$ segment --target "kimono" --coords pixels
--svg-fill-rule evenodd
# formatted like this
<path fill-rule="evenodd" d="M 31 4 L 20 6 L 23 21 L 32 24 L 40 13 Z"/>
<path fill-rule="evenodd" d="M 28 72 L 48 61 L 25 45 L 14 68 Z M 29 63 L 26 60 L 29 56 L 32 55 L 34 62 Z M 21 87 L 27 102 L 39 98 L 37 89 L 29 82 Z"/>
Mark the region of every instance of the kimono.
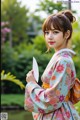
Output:
<path fill-rule="evenodd" d="M 65 48 L 60 50 L 54 54 L 48 64 L 41 77 L 42 83 L 43 81 L 43 85 L 42 87 L 40 86 L 35 82 L 31 81 L 26 85 L 25 92 L 25 101 L 24 106 L 25 110 L 32 112 L 33 118 L 35 120 L 80 120 L 80 118 L 78 114 L 73 105 L 73 104 L 69 99 L 69 92 L 71 88 L 72 88 L 75 83 L 76 73 L 74 64 L 72 58 L 73 55 L 75 55 L 75 52 L 69 49 Z"/>

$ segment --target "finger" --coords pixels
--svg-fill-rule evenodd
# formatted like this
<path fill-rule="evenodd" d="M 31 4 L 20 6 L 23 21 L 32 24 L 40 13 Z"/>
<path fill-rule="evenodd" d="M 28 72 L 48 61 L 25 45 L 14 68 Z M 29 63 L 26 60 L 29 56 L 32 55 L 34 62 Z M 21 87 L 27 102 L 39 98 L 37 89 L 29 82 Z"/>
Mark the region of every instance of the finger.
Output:
<path fill-rule="evenodd" d="M 27 78 L 31 77 L 30 76 L 30 74 L 27 74 Z"/>
<path fill-rule="evenodd" d="M 31 74 L 30 70 L 26 75 L 26 77 L 30 75 Z"/>
<path fill-rule="evenodd" d="M 34 73 L 34 71 L 32 70 L 28 73 L 31 75 L 35 74 Z"/>
<path fill-rule="evenodd" d="M 34 70 L 30 70 L 29 73 L 32 73 L 33 71 Z"/>

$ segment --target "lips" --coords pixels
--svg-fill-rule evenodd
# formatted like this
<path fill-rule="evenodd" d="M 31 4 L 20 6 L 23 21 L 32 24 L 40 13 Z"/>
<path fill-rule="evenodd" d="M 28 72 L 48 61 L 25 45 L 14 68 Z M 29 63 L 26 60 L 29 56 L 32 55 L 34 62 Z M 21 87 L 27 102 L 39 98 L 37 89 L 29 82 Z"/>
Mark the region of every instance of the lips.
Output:
<path fill-rule="evenodd" d="M 49 42 L 48 43 L 52 45 L 53 44 L 56 42 L 51 41 Z"/>

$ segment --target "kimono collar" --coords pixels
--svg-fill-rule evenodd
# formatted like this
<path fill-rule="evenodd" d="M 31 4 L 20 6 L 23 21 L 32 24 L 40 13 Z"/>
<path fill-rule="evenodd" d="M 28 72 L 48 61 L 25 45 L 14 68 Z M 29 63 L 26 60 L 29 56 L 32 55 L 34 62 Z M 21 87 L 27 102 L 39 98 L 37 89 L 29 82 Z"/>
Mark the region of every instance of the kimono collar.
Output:
<path fill-rule="evenodd" d="M 55 56 L 63 52 L 67 52 L 71 54 L 72 55 L 76 55 L 76 53 L 72 50 L 68 48 L 63 48 L 65 49 L 62 49 L 55 53 L 54 56 Z"/>

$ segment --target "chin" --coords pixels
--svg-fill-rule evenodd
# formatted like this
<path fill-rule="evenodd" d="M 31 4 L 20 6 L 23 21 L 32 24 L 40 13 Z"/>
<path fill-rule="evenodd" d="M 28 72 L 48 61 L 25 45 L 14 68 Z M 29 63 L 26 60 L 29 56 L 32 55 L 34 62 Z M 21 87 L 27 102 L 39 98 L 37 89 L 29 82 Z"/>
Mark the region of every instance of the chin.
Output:
<path fill-rule="evenodd" d="M 50 48 L 55 48 L 55 46 L 53 45 L 49 45 Z"/>

